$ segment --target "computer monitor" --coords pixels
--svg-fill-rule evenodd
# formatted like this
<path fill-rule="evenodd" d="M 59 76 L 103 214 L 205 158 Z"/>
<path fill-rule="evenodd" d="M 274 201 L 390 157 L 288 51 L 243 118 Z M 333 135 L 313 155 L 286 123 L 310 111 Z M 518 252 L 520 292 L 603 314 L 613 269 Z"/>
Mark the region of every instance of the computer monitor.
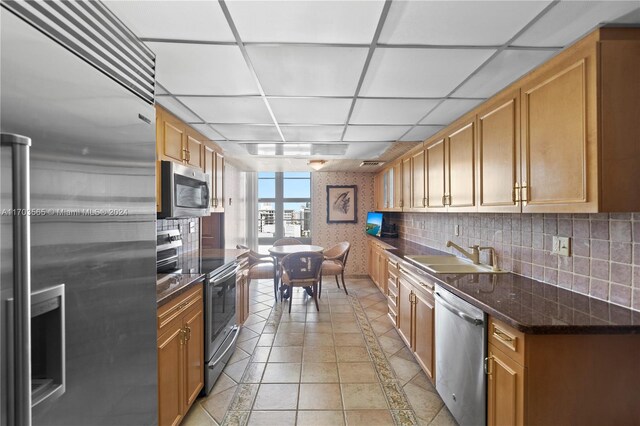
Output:
<path fill-rule="evenodd" d="M 375 236 L 380 237 L 382 230 L 383 214 L 375 212 L 368 212 L 366 224 L 366 233 Z"/>

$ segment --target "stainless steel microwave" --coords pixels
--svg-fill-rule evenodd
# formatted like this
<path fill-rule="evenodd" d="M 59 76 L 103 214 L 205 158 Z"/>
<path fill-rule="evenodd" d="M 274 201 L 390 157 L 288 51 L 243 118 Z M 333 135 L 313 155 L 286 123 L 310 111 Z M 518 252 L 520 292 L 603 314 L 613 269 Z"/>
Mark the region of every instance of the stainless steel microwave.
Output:
<path fill-rule="evenodd" d="M 209 175 L 198 170 L 168 161 L 161 161 L 161 212 L 158 213 L 158 218 L 179 218 L 205 216 L 210 215 L 210 180 Z"/>

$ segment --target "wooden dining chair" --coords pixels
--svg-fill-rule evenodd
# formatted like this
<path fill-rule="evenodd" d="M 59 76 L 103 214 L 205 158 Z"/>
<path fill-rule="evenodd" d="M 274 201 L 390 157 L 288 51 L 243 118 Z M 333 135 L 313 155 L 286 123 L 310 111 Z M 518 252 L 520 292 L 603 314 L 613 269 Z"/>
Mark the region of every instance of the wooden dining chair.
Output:
<path fill-rule="evenodd" d="M 289 303 L 289 314 L 291 311 L 291 306 L 293 298 L 292 287 L 312 287 L 312 295 L 317 309 L 319 312 L 318 297 L 318 288 L 320 280 L 320 274 L 324 257 L 322 253 L 312 252 L 300 252 L 290 254 L 284 257 L 281 262 L 283 272 L 282 279 L 284 284 L 289 286 L 291 293 Z"/>
<path fill-rule="evenodd" d="M 324 258 L 322 265 L 322 276 L 328 275 L 329 276 L 335 276 L 336 283 L 339 289 L 340 287 L 338 276 L 341 275 L 342 283 L 345 293 L 348 294 L 344 277 L 344 272 L 350 248 L 350 243 L 345 241 L 337 244 L 328 249 L 323 252 Z M 322 285 L 322 279 L 319 286 L 319 295 L 321 295 Z"/>
<path fill-rule="evenodd" d="M 273 280 L 274 296 L 277 302 L 277 290 L 275 276 L 275 268 L 273 259 L 268 255 L 264 255 L 254 251 L 243 245 L 237 245 L 236 248 L 241 249 L 248 250 L 248 279 L 250 284 L 253 279 L 268 279 Z"/>
<path fill-rule="evenodd" d="M 291 238 L 287 237 L 288 238 L 283 238 L 276 240 L 273 244 L 273 246 L 278 246 L 295 245 L 299 245 L 303 244 L 301 241 L 295 238 Z"/>

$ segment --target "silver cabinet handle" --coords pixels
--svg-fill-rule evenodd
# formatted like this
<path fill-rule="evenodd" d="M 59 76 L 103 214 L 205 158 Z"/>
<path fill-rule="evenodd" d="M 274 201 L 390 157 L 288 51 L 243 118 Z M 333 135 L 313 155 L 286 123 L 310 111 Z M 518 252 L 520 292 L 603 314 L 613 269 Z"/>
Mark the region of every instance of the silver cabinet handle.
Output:
<path fill-rule="evenodd" d="M 478 326 L 484 324 L 484 320 L 475 318 L 457 309 L 453 306 L 446 302 L 445 300 L 439 293 L 435 292 L 435 297 L 440 304 L 445 308 L 451 312 L 458 316 L 464 320 L 474 325 Z"/>
<path fill-rule="evenodd" d="M 13 218 L 13 257 L 14 337 L 15 341 L 13 357 L 14 363 L 14 407 L 9 407 L 13 412 L 13 424 L 31 425 L 31 273 L 30 230 L 30 155 L 31 139 L 22 135 L 3 133 L 0 136 L 0 145 L 11 147 L 12 151 L 12 208 L 14 213 Z"/>

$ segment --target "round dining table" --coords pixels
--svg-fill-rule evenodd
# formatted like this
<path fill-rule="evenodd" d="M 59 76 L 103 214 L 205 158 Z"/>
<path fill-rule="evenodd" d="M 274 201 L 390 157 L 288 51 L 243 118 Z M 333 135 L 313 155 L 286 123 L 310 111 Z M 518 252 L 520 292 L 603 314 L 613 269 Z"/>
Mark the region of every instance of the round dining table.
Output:
<path fill-rule="evenodd" d="M 313 252 L 322 253 L 324 249 L 323 247 L 315 245 L 297 244 L 293 245 L 272 246 L 268 250 L 269 254 L 274 258 L 274 290 L 278 290 L 281 278 L 279 272 L 280 271 L 279 264 L 281 259 L 290 254 L 302 252 Z"/>

